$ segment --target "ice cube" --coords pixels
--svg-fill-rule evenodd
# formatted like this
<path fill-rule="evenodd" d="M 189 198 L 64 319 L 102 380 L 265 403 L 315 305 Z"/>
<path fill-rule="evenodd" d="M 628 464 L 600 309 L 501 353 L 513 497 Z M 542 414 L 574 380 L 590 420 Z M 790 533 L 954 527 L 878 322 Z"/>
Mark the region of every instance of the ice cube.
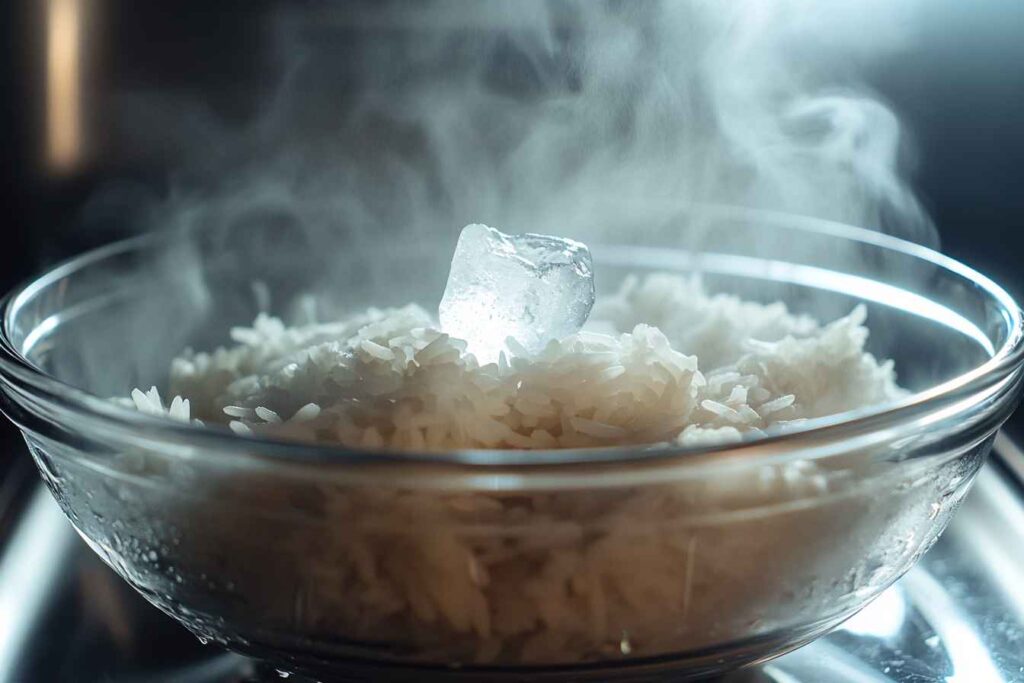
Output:
<path fill-rule="evenodd" d="M 560 339 L 578 331 L 587 320 L 595 299 L 591 254 L 587 246 L 574 240 L 538 234 L 508 235 L 484 225 L 474 224 L 463 228 L 456 247 L 447 284 L 439 309 L 439 318 L 443 332 L 467 341 L 469 350 L 483 362 L 493 362 L 506 346 L 505 340 L 511 336 L 530 353 L 539 352 L 551 339 Z"/>

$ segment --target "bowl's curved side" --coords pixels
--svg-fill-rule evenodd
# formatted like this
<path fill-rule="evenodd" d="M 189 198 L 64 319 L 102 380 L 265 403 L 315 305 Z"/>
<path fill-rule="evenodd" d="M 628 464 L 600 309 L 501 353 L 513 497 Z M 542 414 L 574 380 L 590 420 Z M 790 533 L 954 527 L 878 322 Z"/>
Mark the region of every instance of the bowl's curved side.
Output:
<path fill-rule="evenodd" d="M 152 602 L 200 635 L 238 650 L 314 660 L 377 661 L 426 666 L 537 667 L 640 663 L 668 657 L 676 667 L 706 667 L 708 651 L 732 665 L 779 654 L 858 610 L 911 567 L 943 530 L 988 452 L 992 438 L 899 462 L 848 461 L 849 467 L 827 471 L 809 464 L 741 468 L 716 479 L 603 489 L 483 494 L 457 491 L 411 491 L 397 487 L 346 485 L 273 471 L 229 471 L 169 464 L 161 454 L 137 450 L 105 454 L 106 466 L 97 468 L 97 457 L 34 433 L 28 441 L 50 488 L 80 533 L 104 560 Z"/>

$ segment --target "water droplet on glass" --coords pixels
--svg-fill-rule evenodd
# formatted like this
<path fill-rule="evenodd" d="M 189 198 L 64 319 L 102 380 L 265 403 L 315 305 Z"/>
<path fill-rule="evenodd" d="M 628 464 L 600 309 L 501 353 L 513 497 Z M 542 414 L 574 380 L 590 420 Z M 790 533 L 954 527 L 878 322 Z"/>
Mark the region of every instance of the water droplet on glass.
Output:
<path fill-rule="evenodd" d="M 622 655 L 629 655 L 632 651 L 632 647 L 629 638 L 629 632 L 623 631 L 621 639 L 619 644 L 619 648 Z"/>

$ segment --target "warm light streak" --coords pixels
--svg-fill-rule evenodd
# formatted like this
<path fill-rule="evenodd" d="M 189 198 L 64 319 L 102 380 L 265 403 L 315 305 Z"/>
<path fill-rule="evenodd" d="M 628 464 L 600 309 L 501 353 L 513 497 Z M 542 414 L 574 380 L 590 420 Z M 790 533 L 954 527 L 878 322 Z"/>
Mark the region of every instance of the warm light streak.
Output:
<path fill-rule="evenodd" d="M 47 162 L 53 169 L 61 172 L 70 170 L 78 164 L 82 156 L 82 0 L 48 0 L 46 20 L 47 26 L 46 62 L 47 80 L 47 137 Z"/>

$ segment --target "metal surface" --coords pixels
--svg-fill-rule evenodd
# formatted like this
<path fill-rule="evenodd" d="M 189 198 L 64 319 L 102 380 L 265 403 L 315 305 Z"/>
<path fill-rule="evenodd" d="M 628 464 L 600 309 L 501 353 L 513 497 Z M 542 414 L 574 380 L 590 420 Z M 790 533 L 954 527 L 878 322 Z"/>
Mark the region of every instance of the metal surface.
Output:
<path fill-rule="evenodd" d="M 854 618 L 828 636 L 760 668 L 727 676 L 728 683 L 786 683 L 832 681 L 839 683 L 1024 682 L 1024 453 L 1013 443 L 1001 436 L 992 459 L 946 533 L 915 569 Z M 96 558 L 75 535 L 46 491 L 37 488 L 18 515 L 18 524 L 4 528 L 0 558 L 0 681 L 106 681 L 112 683 L 166 683 L 247 681 L 259 676 L 252 662 L 202 645 L 182 628 L 144 602 Z M 280 680 L 272 669 L 263 676 Z"/>
<path fill-rule="evenodd" d="M 980 474 L 974 488 L 942 538 L 910 573 L 855 617 L 827 637 L 764 667 L 764 673 L 779 683 L 790 681 L 906 682 L 943 681 L 970 683 L 992 681 L 1024 682 L 1024 487 L 1005 465 L 1013 459 L 1015 466 L 1024 466 L 1024 456 L 1002 436 L 996 444 L 998 452 Z"/>

